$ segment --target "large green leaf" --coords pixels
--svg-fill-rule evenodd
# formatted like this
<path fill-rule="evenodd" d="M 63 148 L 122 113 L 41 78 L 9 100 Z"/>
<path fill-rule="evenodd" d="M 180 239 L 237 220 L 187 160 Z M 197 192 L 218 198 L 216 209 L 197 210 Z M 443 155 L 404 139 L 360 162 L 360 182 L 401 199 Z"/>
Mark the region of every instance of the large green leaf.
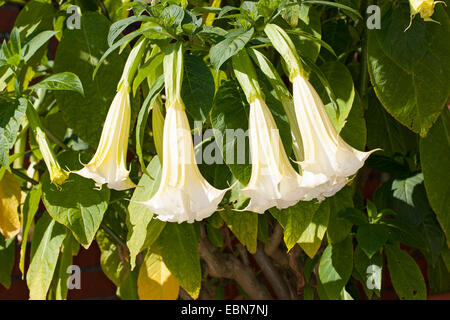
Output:
<path fill-rule="evenodd" d="M 320 246 L 328 225 L 329 215 L 329 204 L 325 201 L 321 203 L 314 201 L 305 202 L 301 201 L 295 205 L 285 209 L 281 210 L 275 208 L 269 209 L 272 214 L 284 228 L 284 241 L 289 251 L 297 242 L 311 259 L 313 258 Z"/>
<path fill-rule="evenodd" d="M 161 249 L 161 255 L 166 266 L 179 282 L 182 287 L 195 299 L 198 297 L 201 285 L 201 272 L 200 259 L 198 251 L 198 238 L 193 224 L 184 223 L 180 224 L 174 223 L 167 223 L 156 243 Z"/>
<path fill-rule="evenodd" d="M 23 206 L 23 220 L 22 224 L 23 226 L 22 239 L 28 239 L 29 230 L 34 220 L 34 217 L 38 209 L 42 194 L 42 188 L 41 184 L 33 187 L 28 193 Z M 25 275 L 25 261 L 26 253 L 27 241 L 22 241 L 21 246 L 20 253 L 20 257 L 19 268 L 23 275 Z"/>
<path fill-rule="evenodd" d="M 378 209 L 381 210 L 389 208 L 397 213 L 399 218 L 407 222 L 415 225 L 419 225 L 427 214 L 432 213 L 432 210 L 427 199 L 423 182 L 423 173 L 418 173 L 406 178 L 397 178 L 387 182 L 377 189 L 374 198 L 375 203 Z"/>
<path fill-rule="evenodd" d="M 362 284 L 365 291 L 368 297 L 371 298 L 372 294 L 376 293 L 378 297 L 380 296 L 382 280 L 383 260 L 382 256 L 379 252 L 375 254 L 369 259 L 367 255 L 358 245 L 354 252 L 354 273 L 359 279 Z"/>
<path fill-rule="evenodd" d="M 231 57 L 242 49 L 251 38 L 254 32 L 253 27 L 248 30 L 243 29 L 235 30 L 230 32 L 226 35 L 224 40 L 213 46 L 210 50 L 210 55 L 211 63 L 217 71 L 222 65 L 225 62 Z"/>
<path fill-rule="evenodd" d="M 339 110 L 335 110 L 333 104 L 330 100 L 329 96 L 324 87 L 320 82 L 317 76 L 314 73 L 311 78 L 311 81 L 321 98 L 324 104 L 328 114 L 337 132 L 340 132 L 344 125 L 352 107 L 355 95 L 355 91 L 351 74 L 345 65 L 337 61 L 327 62 L 319 67 L 327 79 L 335 96 Z"/>
<path fill-rule="evenodd" d="M 450 179 L 448 176 L 448 168 L 450 168 L 450 112 L 445 110 L 442 114 L 441 118 L 437 120 L 435 124 L 431 129 L 427 137 L 420 140 L 420 154 L 423 173 L 426 192 L 431 205 L 435 212 L 438 220 L 443 230 L 447 237 L 447 243 L 450 248 Z"/>
<path fill-rule="evenodd" d="M 369 31 L 368 48 L 368 60 L 370 77 L 378 97 L 387 111 L 397 120 L 421 136 L 425 136 L 445 105 L 450 91 L 450 62 L 448 58 L 450 54 L 450 43 L 447 39 L 450 32 L 450 23 L 448 15 L 442 7 L 436 7 L 433 17 L 439 24 L 426 22 L 421 19 L 414 19 L 411 28 L 404 32 L 410 21 L 410 10 L 408 2 L 401 2 L 396 9 L 389 8 L 384 13 L 381 21 L 382 29 Z"/>
<path fill-rule="evenodd" d="M 42 176 L 43 201 L 49 213 L 55 220 L 64 225 L 71 230 L 74 236 L 85 248 L 89 247 L 101 223 L 104 214 L 107 208 L 110 195 L 109 189 L 103 188 L 100 190 L 96 189 L 94 181 L 72 173 L 67 181 L 60 188 L 50 182 L 48 171 Z M 80 167 L 78 156 L 75 152 L 69 151 L 61 154 L 59 158 L 62 167 L 76 168 Z"/>
<path fill-rule="evenodd" d="M 96 237 L 96 241 L 101 251 L 100 264 L 105 275 L 118 287 L 124 282 L 129 275 L 130 269 L 127 259 L 122 251 L 121 253 L 121 248 L 118 248 L 117 244 L 112 241 L 104 230 L 98 230 Z"/>
<path fill-rule="evenodd" d="M 81 16 L 81 28 L 72 30 L 66 29 L 60 42 L 56 53 L 54 71 L 59 72 L 72 72 L 78 76 L 83 86 L 85 95 L 84 97 L 75 92 L 55 92 L 56 99 L 67 123 L 81 138 L 92 146 L 96 145 L 100 137 L 103 123 L 110 105 L 116 92 L 116 88 L 122 72 L 126 58 L 124 54 L 120 56 L 115 52 L 108 56 L 94 79 L 92 79 L 92 74 L 99 60 L 108 47 L 106 39 L 108 34 L 110 23 L 105 17 L 97 13 L 87 12 Z"/>
<path fill-rule="evenodd" d="M 245 245 L 250 253 L 255 253 L 256 251 L 258 230 L 258 214 L 256 213 L 247 211 L 241 212 L 234 211 L 228 208 L 225 210 L 219 212 L 221 216 L 227 225 L 240 242 Z"/>
<path fill-rule="evenodd" d="M 353 246 L 351 237 L 347 237 L 346 239 L 338 243 L 328 245 L 322 255 L 319 266 L 319 279 L 324 288 L 327 295 L 330 299 L 339 299 L 342 290 L 352 274 L 353 266 Z"/>
<path fill-rule="evenodd" d="M 348 235 L 351 231 L 352 223 L 346 219 L 340 216 L 340 212 L 345 209 L 354 207 L 352 197 L 352 188 L 348 187 L 345 187 L 335 195 L 327 199 L 326 201 L 329 202 L 330 210 L 330 215 L 327 232 L 327 238 L 330 243 L 337 243 L 343 241 Z"/>
<path fill-rule="evenodd" d="M 386 242 L 388 238 L 388 229 L 385 225 L 379 224 L 364 224 L 359 226 L 356 236 L 360 249 L 371 259 L 375 253 L 379 252 L 381 248 Z"/>
<path fill-rule="evenodd" d="M 157 190 L 161 175 L 161 167 L 159 159 L 156 155 L 147 167 L 147 171 L 153 176 L 143 175 L 134 192 L 128 207 L 127 224 L 128 228 L 127 245 L 130 251 L 130 260 L 131 268 L 134 269 L 136 256 L 147 246 L 154 242 L 161 232 L 166 223 L 155 218 L 153 213 L 146 207 L 139 203 L 150 199 Z"/>
<path fill-rule="evenodd" d="M 11 276 L 12 269 L 14 265 L 15 259 L 15 237 L 6 240 L 0 232 L 0 262 L 1 260 L 0 267 L 0 284 L 4 286 L 7 289 L 9 289 L 11 284 L 11 280 L 12 274 Z"/>
<path fill-rule="evenodd" d="M 353 147 L 359 150 L 365 150 L 367 133 L 366 126 L 366 121 L 364 117 L 364 108 L 361 99 L 358 94 L 356 94 L 352 106 L 345 123 L 340 133 L 341 137 L 349 144 Z"/>
<path fill-rule="evenodd" d="M 194 55 L 186 54 L 184 57 L 184 68 L 183 81 L 181 93 L 184 102 L 186 106 L 186 110 L 192 119 L 199 121 L 205 121 L 209 115 L 213 102 L 215 90 L 215 86 L 211 71 L 209 69 L 201 59 Z"/>
<path fill-rule="evenodd" d="M 392 245 L 387 245 L 385 248 L 387 258 L 387 262 L 393 286 L 397 294 L 401 300 L 424 300 L 427 296 L 427 291 L 425 282 L 422 274 L 418 266 L 412 257 L 407 253 L 396 246 Z"/>
<path fill-rule="evenodd" d="M 68 292 L 68 281 L 71 275 L 68 271 L 68 268 L 72 265 L 73 261 L 73 255 L 74 247 L 78 247 L 76 241 L 73 236 L 68 232 L 62 244 L 61 253 L 59 257 L 53 278 L 51 286 L 48 293 L 48 299 L 57 300 L 66 300 Z"/>
<path fill-rule="evenodd" d="M 31 260 L 27 273 L 27 285 L 30 292 L 30 299 L 35 300 L 45 300 L 47 295 L 57 263 L 62 243 L 67 234 L 66 228 L 52 219 L 48 214 L 44 214 L 39 220 L 34 231 L 31 249 Z"/>
<path fill-rule="evenodd" d="M 368 108 L 366 112 L 367 130 L 367 144 L 369 149 L 381 148 L 382 150 L 378 151 L 377 154 L 392 156 L 396 154 L 406 155 L 411 150 L 415 150 L 417 140 L 416 135 L 394 119 L 390 114 L 383 109 L 374 92 L 370 92 L 368 100 Z"/>
<path fill-rule="evenodd" d="M 14 146 L 20 126 L 23 117 L 26 111 L 27 106 L 27 102 L 25 98 L 21 98 L 16 101 L 11 101 L 4 99 L 0 99 L 0 165 L 8 168 L 9 160 L 9 150 Z"/>
<path fill-rule="evenodd" d="M 42 80 L 36 84 L 32 87 L 33 89 L 38 88 L 54 90 L 61 90 L 74 91 L 84 96 L 83 87 L 80 80 L 77 75 L 71 72 L 62 72 L 60 73 L 54 74 Z"/>

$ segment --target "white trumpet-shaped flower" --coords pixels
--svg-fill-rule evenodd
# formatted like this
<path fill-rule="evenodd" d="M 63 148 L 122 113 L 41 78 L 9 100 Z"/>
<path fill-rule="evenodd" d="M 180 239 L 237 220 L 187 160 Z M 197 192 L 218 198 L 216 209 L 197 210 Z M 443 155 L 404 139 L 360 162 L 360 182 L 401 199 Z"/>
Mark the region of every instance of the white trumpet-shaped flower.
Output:
<path fill-rule="evenodd" d="M 251 178 L 247 186 L 238 192 L 250 198 L 249 204 L 244 210 L 262 213 L 266 210 L 272 207 L 276 207 L 280 209 L 286 208 L 295 204 L 300 200 L 306 197 L 308 193 L 312 191 L 313 184 L 307 185 L 302 177 L 295 171 L 290 162 L 283 146 L 279 133 L 272 115 L 263 99 L 256 98 L 250 103 L 249 124 L 249 137 L 252 166 Z"/>
<path fill-rule="evenodd" d="M 215 188 L 209 184 L 201 174 L 195 160 L 194 148 L 188 120 L 182 103 L 178 102 L 171 105 L 167 108 L 166 117 L 164 123 L 162 161 L 162 170 L 161 181 L 158 190 L 150 200 L 141 203 L 157 215 L 158 220 L 181 223 L 186 221 L 190 223 L 201 220 L 210 216 L 216 211 L 227 189 L 221 190 Z"/>
<path fill-rule="evenodd" d="M 311 184 L 312 180 L 304 180 L 293 168 L 286 153 L 277 127 L 273 117 L 263 98 L 253 65 L 245 49 L 233 56 L 233 65 L 235 74 L 245 94 L 250 105 L 249 120 L 249 137 L 252 166 L 250 181 L 246 187 L 238 191 L 245 196 L 250 198 L 250 202 L 244 210 L 262 213 L 273 206 L 282 209 L 293 205 L 308 195 L 314 185 Z"/>
<path fill-rule="evenodd" d="M 353 175 L 363 166 L 365 161 L 374 150 L 367 152 L 358 151 L 346 143 L 339 135 L 335 129 L 318 94 L 306 78 L 306 74 L 301 64 L 298 54 L 292 41 L 284 30 L 275 24 L 266 24 L 265 32 L 271 41 L 274 47 L 284 59 L 290 70 L 289 78 L 293 85 L 293 99 L 296 121 L 294 126 L 298 126 L 301 136 L 297 140 L 302 142 L 302 149 L 295 153 L 303 155 L 299 163 L 302 170 L 303 183 L 312 184 L 317 186 L 303 199 L 308 201 L 314 198 L 320 200 L 332 196 L 345 186 L 349 176 Z"/>
<path fill-rule="evenodd" d="M 345 186 L 347 182 L 347 177 L 356 173 L 364 164 L 364 162 L 374 150 L 367 152 L 358 151 L 346 143 L 339 135 L 335 129 L 329 118 L 323 103 L 317 93 L 308 80 L 297 74 L 293 79 L 293 91 L 294 107 L 302 138 L 304 159 L 300 163 L 305 179 L 313 179 L 318 185 L 313 193 L 309 195 L 321 200 L 333 195 Z"/>
<path fill-rule="evenodd" d="M 148 41 L 142 38 L 131 51 L 128 57 L 120 80 L 118 86 L 117 92 L 109 109 L 104 125 L 101 136 L 100 141 L 95 154 L 89 163 L 85 165 L 83 169 L 73 172 L 87 178 L 93 179 L 98 187 L 106 183 L 109 189 L 124 190 L 136 187 L 129 177 L 129 171 L 126 167 L 126 159 L 130 126 L 131 115 L 130 94 L 130 84 L 144 52 Z"/>
<path fill-rule="evenodd" d="M 131 110 L 128 86 L 124 82 L 116 94 L 107 115 L 97 150 L 91 161 L 85 165 L 83 169 L 74 172 L 84 177 L 93 179 L 98 187 L 106 183 L 109 189 L 122 190 L 136 187 L 129 177 L 129 172 L 126 167 L 126 158 L 130 126 Z"/>
<path fill-rule="evenodd" d="M 195 160 L 194 148 L 189 124 L 181 94 L 181 87 L 183 75 L 183 49 L 181 43 L 176 43 L 169 47 L 164 59 L 164 71 L 166 102 L 166 117 L 164 121 L 162 152 L 162 166 L 161 181 L 158 189 L 151 199 L 141 203 L 155 213 L 159 220 L 178 223 L 199 221 L 210 216 L 217 210 L 218 206 L 227 190 L 219 190 L 210 185 L 201 174 Z"/>

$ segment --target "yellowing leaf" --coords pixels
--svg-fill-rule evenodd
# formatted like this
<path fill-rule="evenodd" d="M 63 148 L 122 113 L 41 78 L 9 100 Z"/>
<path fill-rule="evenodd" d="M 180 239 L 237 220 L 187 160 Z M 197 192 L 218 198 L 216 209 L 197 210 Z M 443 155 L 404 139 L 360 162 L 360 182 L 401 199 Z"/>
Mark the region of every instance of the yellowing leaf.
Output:
<path fill-rule="evenodd" d="M 19 232 L 20 228 L 20 222 L 18 212 L 18 207 L 20 203 L 21 199 L 21 191 L 20 186 L 14 175 L 7 171 L 6 171 L 0 183 L 0 231 L 6 239 L 12 238 Z"/>
<path fill-rule="evenodd" d="M 153 253 L 148 254 L 145 261 L 141 267 L 138 278 L 138 295 L 141 300 L 173 300 L 177 299 L 179 291 L 179 284 L 175 277 L 173 276 L 164 263 L 161 256 L 157 253 L 151 252 Z"/>

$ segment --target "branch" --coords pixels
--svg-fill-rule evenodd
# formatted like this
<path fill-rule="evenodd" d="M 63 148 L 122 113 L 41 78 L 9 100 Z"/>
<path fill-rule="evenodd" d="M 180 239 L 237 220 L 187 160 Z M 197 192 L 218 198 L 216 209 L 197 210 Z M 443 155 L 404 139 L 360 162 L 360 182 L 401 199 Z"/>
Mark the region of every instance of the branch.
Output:
<path fill-rule="evenodd" d="M 265 253 L 262 245 L 258 245 L 256 252 L 253 255 L 256 261 L 260 267 L 265 276 L 271 285 L 275 293 L 279 299 L 285 300 L 289 300 L 290 296 L 288 288 L 286 284 L 269 258 Z"/>
<path fill-rule="evenodd" d="M 286 256 L 285 252 L 279 249 L 279 247 L 283 239 L 283 229 L 280 224 L 277 223 L 275 226 L 272 234 L 268 240 L 264 248 L 264 252 L 280 265 L 284 267 L 288 267 L 288 260 Z"/>
<path fill-rule="evenodd" d="M 252 269 L 246 266 L 232 254 L 226 254 L 219 251 L 204 237 L 199 241 L 199 250 L 200 256 L 206 263 L 208 267 L 208 270 L 211 276 L 216 277 L 231 279 L 235 280 L 250 297 L 251 299 L 258 300 L 271 300 L 272 298 L 269 294 L 260 284 L 257 279 L 255 274 Z"/>

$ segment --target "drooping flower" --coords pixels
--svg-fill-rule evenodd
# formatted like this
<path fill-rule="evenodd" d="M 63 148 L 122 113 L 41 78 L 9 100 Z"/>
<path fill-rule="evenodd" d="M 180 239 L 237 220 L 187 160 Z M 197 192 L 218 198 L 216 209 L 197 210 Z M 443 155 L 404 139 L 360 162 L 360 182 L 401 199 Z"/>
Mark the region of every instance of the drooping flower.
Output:
<path fill-rule="evenodd" d="M 264 100 L 256 98 L 250 103 L 249 122 L 249 134 L 250 150 L 252 162 L 252 168 L 250 181 L 246 187 L 238 191 L 245 196 L 250 198 L 249 204 L 244 210 L 262 213 L 266 210 L 272 207 L 276 207 L 280 209 L 286 208 L 295 204 L 308 195 L 314 185 L 307 186 L 303 181 L 302 177 L 296 172 L 290 163 L 284 148 L 275 122 Z"/>
<path fill-rule="evenodd" d="M 250 105 L 249 120 L 249 139 L 252 164 L 252 170 L 250 180 L 246 187 L 238 191 L 245 196 L 250 198 L 250 202 L 244 210 L 262 213 L 273 206 L 282 209 L 293 205 L 308 195 L 314 186 L 309 179 L 307 184 L 293 168 L 285 151 L 277 126 L 271 113 L 262 96 L 252 63 L 244 49 L 232 58 L 235 74 L 245 94 Z"/>
<path fill-rule="evenodd" d="M 70 173 L 62 169 L 50 145 L 46 135 L 42 127 L 41 122 L 37 113 L 33 106 L 29 105 L 28 104 L 26 113 L 31 128 L 34 134 L 44 161 L 49 171 L 50 179 L 51 183 L 58 187 L 65 182 Z"/>
<path fill-rule="evenodd" d="M 130 100 L 130 88 L 129 84 L 139 63 L 141 57 L 146 45 L 146 41 L 140 41 L 131 51 L 126 63 L 121 79 L 119 83 L 117 92 L 111 104 L 106 118 L 97 150 L 90 162 L 85 165 L 83 169 L 73 172 L 87 178 L 93 179 L 98 187 L 106 183 L 109 189 L 124 190 L 135 187 L 135 185 L 129 177 L 129 171 L 126 167 L 126 157 L 128 145 L 128 140 L 130 128 L 131 109 Z"/>
<path fill-rule="evenodd" d="M 358 151 L 346 143 L 338 134 L 329 118 L 323 103 L 316 91 L 307 79 L 294 46 L 288 35 L 280 27 L 268 23 L 265 30 L 273 45 L 286 62 L 290 70 L 290 80 L 293 85 L 293 100 L 296 120 L 301 136 L 296 140 L 301 140 L 303 159 L 299 162 L 304 180 L 303 182 L 316 185 L 313 191 L 307 194 L 304 200 L 315 198 L 319 200 L 332 196 L 346 185 L 349 176 L 353 175 L 363 166 L 365 161 L 374 150 L 367 152 Z"/>
<path fill-rule="evenodd" d="M 140 203 L 156 213 L 159 220 L 178 223 L 199 221 L 212 215 L 217 209 L 227 189 L 223 190 L 216 189 L 202 176 L 196 163 L 192 138 L 189 124 L 180 92 L 182 79 L 183 62 L 182 57 L 182 48 L 181 44 L 175 44 L 173 50 L 164 57 L 164 69 L 166 92 L 166 116 L 164 123 L 162 154 L 162 166 L 161 181 L 157 191 L 150 200 Z"/>
<path fill-rule="evenodd" d="M 444 1 L 424 0 L 409 0 L 411 13 L 411 20 L 416 14 L 420 14 L 421 18 L 425 21 L 427 21 L 438 22 L 434 20 L 430 17 L 434 14 L 434 8 L 436 4 L 441 3 L 445 3 Z"/>
<path fill-rule="evenodd" d="M 300 162 L 301 167 L 304 175 L 314 176 L 317 181 L 324 181 L 315 188 L 314 197 L 320 200 L 333 195 L 346 185 L 348 177 L 354 174 L 363 166 L 365 161 L 374 150 L 367 152 L 358 151 L 346 143 L 338 134 L 333 125 L 319 96 L 308 80 L 297 74 L 293 79 L 293 88 L 294 106 L 302 137 L 304 160 Z"/>
<path fill-rule="evenodd" d="M 130 125 L 131 110 L 128 86 L 124 83 L 116 94 L 107 115 L 98 147 L 96 153 L 88 164 L 84 165 L 83 169 L 74 172 L 84 177 L 93 179 L 98 187 L 106 183 L 109 189 L 124 190 L 135 187 L 135 185 L 129 177 L 129 172 L 126 167 L 126 157 Z"/>

